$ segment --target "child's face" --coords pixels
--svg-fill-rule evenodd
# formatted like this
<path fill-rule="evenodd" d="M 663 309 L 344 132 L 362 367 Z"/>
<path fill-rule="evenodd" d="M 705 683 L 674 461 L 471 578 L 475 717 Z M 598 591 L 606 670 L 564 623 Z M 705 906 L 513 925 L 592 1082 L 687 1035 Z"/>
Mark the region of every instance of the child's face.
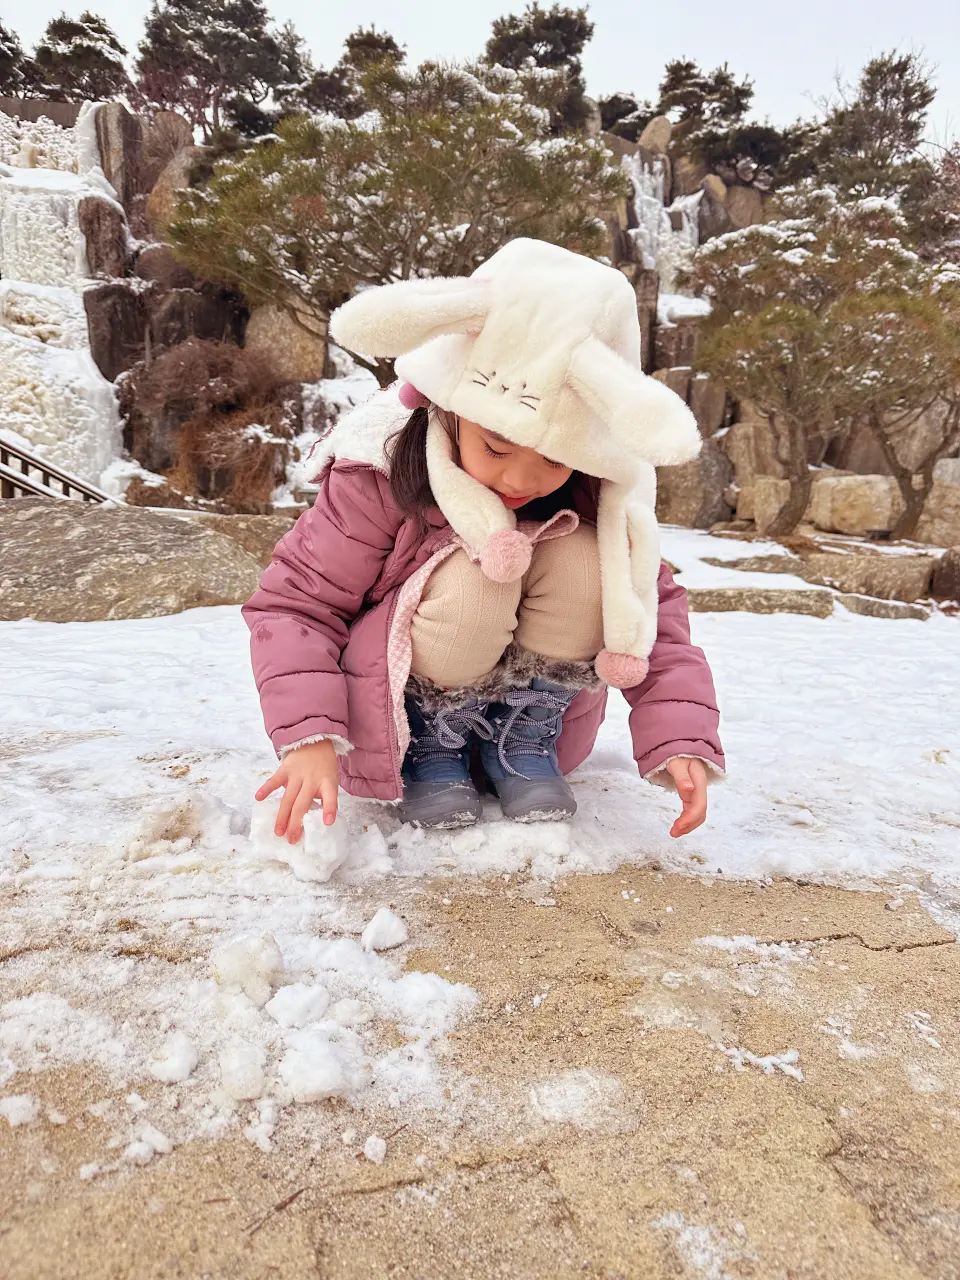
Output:
<path fill-rule="evenodd" d="M 516 445 L 476 423 L 460 418 L 459 423 L 459 442 L 460 464 L 469 475 L 498 494 L 508 508 L 516 509 L 537 498 L 545 497 L 562 486 L 573 472 L 571 468 L 552 462 L 532 449 Z"/>

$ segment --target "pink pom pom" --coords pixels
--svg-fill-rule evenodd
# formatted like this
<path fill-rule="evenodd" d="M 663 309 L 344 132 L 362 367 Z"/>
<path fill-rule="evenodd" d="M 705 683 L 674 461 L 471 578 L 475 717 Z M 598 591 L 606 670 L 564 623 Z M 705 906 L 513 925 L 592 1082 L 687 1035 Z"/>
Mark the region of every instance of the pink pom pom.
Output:
<path fill-rule="evenodd" d="M 514 582 L 521 578 L 530 566 L 532 554 L 532 544 L 524 534 L 517 530 L 500 530 L 491 536 L 481 551 L 480 560 L 481 568 L 486 577 L 495 582 L 504 583 Z"/>
<path fill-rule="evenodd" d="M 410 411 L 429 406 L 430 401 L 417 390 L 412 384 L 404 382 L 400 384 L 398 394 L 401 404 Z"/>
<path fill-rule="evenodd" d="M 621 689 L 631 688 L 642 683 L 646 677 L 649 669 L 648 660 L 628 654 L 612 652 L 604 648 L 598 655 L 594 663 L 597 674 L 609 686 Z"/>

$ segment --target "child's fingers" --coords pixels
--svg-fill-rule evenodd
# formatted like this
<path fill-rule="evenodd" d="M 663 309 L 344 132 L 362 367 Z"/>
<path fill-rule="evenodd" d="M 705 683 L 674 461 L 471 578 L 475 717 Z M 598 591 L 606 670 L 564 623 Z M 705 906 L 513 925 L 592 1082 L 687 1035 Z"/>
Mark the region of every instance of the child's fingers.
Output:
<path fill-rule="evenodd" d="M 334 779 L 325 779 L 320 784 L 320 791 L 323 807 L 323 820 L 325 825 L 331 825 L 335 822 L 338 810 L 338 782 Z"/>
<path fill-rule="evenodd" d="M 671 836 L 676 837 L 688 834 L 702 825 L 705 821 L 707 809 L 707 790 L 705 769 L 699 760 L 683 761 L 687 767 L 675 780 L 682 804 L 682 812 L 671 828 Z"/>
<path fill-rule="evenodd" d="M 291 813 L 303 785 L 300 780 L 291 780 L 287 785 L 279 808 L 274 830 L 277 837 L 282 837 L 286 832 Z"/>
<path fill-rule="evenodd" d="M 279 770 L 261 786 L 255 794 L 256 801 L 263 801 L 283 785 L 286 774 L 284 770 Z"/>
<path fill-rule="evenodd" d="M 290 820 L 287 830 L 287 839 L 290 844 L 296 844 L 301 838 L 303 831 L 303 818 L 312 805 L 315 794 L 315 787 L 305 783 L 301 788 L 292 809 Z"/>

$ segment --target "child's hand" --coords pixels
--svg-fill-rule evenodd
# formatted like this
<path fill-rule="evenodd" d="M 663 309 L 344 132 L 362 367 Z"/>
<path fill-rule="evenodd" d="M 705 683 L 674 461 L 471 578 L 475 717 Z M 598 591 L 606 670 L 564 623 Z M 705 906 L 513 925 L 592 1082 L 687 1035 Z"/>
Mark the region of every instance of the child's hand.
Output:
<path fill-rule="evenodd" d="M 678 758 L 669 762 L 666 766 L 667 771 L 673 779 L 682 802 L 682 813 L 672 826 L 670 833 L 671 837 L 678 837 L 688 834 L 702 825 L 705 821 L 707 809 L 707 785 L 706 768 L 701 760 L 692 758 Z"/>
<path fill-rule="evenodd" d="M 330 825 L 336 820 L 338 801 L 338 765 L 333 743 L 326 740 L 296 748 L 287 755 L 275 773 L 256 793 L 256 801 L 262 801 L 280 787 L 285 788 L 274 829 L 278 838 L 286 834 L 289 844 L 296 844 L 301 837 L 304 817 L 316 797 L 322 799 L 324 824 Z"/>

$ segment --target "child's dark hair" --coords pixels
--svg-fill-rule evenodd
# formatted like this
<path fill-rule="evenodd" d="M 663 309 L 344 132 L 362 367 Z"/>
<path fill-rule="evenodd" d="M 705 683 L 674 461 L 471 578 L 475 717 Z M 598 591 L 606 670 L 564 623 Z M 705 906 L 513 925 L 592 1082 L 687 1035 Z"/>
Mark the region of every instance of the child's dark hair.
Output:
<path fill-rule="evenodd" d="M 404 514 L 416 517 L 423 523 L 425 510 L 436 505 L 429 479 L 426 455 L 426 440 L 429 421 L 429 408 L 425 406 L 414 409 L 405 425 L 391 437 L 388 443 L 390 463 L 390 487 L 393 498 Z"/>
<path fill-rule="evenodd" d="M 423 533 L 428 529 L 425 512 L 436 505 L 429 478 L 426 454 L 426 443 L 430 408 L 426 406 L 414 409 L 405 425 L 388 440 L 390 464 L 390 485 L 392 496 L 402 512 L 417 519 Z M 548 519 L 566 506 L 579 511 L 578 491 L 587 495 L 592 503 L 594 516 L 599 495 L 599 480 L 574 472 L 557 491 L 529 504 L 523 511 L 527 518 Z M 453 428 L 449 416 L 439 410 L 444 427 L 453 434 Z"/>

